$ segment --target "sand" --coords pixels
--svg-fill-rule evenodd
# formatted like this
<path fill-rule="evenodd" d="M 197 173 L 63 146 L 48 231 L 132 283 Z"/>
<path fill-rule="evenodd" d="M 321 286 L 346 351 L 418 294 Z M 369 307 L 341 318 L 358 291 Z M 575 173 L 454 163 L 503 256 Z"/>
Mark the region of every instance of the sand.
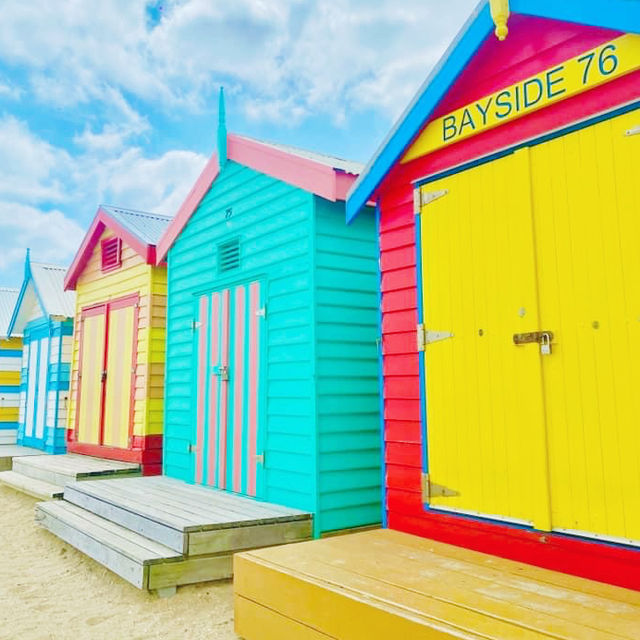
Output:
<path fill-rule="evenodd" d="M 111 638 L 115 640 L 162 638 L 166 640 L 186 638 L 219 640 L 236 639 L 233 629 L 232 586 L 230 582 L 207 583 L 179 588 L 174 597 L 163 599 L 135 588 L 34 523 L 34 507 L 36 500 L 0 485 L 0 547 L 2 551 L 0 562 L 0 638 L 27 640 L 71 639 L 76 640 Z"/>

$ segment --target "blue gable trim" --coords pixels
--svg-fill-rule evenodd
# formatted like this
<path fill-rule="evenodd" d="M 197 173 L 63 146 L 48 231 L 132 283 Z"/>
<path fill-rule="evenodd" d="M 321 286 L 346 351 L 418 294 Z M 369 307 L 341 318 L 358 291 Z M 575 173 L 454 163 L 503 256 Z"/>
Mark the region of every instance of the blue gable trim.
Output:
<path fill-rule="evenodd" d="M 30 253 L 28 249 L 25 260 L 25 273 L 23 282 L 20 291 L 17 302 L 14 308 L 7 332 L 8 337 L 11 337 L 29 284 L 30 282 L 34 289 L 38 303 L 45 314 L 47 311 L 32 275 L 30 261 Z"/>
<path fill-rule="evenodd" d="M 353 186 L 346 203 L 346 215 L 347 223 L 351 222 L 370 198 L 387 174 L 420 131 L 426 121 L 489 34 L 493 32 L 494 27 L 487 0 L 483 0 L 474 12 L 421 88 L 414 99 Z M 511 14 L 520 14 L 582 24 L 632 33 L 640 33 L 640 1 L 631 0 L 511 0 Z"/>

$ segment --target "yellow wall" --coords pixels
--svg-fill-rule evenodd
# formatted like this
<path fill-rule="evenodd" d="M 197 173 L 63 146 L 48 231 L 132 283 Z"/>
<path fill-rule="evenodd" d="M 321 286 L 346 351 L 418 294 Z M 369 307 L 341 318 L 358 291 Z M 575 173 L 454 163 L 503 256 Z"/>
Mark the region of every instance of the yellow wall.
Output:
<path fill-rule="evenodd" d="M 111 231 L 105 230 L 77 282 L 76 289 L 76 308 L 68 428 L 75 429 L 78 382 L 78 367 L 79 345 L 78 334 L 82 309 L 136 293 L 140 296 L 134 416 L 134 436 L 144 436 L 162 433 L 165 348 L 166 290 L 166 267 L 153 267 L 124 242 L 122 246 L 122 264 L 120 268 L 108 273 L 101 273 L 100 241 L 115 236 Z"/>
<path fill-rule="evenodd" d="M 11 392 L 3 392 L 0 396 L 0 422 L 7 423 L 17 423 L 19 418 L 20 371 L 21 369 L 22 338 L 10 338 L 8 339 L 0 339 L 0 349 L 15 352 L 17 357 L 8 358 L 6 357 L 0 358 L 0 386 L 7 387 L 15 386 L 15 391 Z"/>

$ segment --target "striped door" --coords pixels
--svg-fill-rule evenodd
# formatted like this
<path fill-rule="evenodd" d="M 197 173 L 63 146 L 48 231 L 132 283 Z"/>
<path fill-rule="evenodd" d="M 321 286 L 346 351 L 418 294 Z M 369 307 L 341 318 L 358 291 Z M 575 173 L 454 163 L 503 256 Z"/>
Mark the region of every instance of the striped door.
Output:
<path fill-rule="evenodd" d="M 262 438 L 261 365 L 262 336 L 264 317 L 264 306 L 260 282 L 256 281 L 203 295 L 197 300 L 195 342 L 197 362 L 194 468 L 194 482 L 260 498 L 263 490 L 264 459 Z"/>
<path fill-rule="evenodd" d="M 49 352 L 49 336 L 29 341 L 26 393 L 25 412 L 25 444 L 38 447 L 44 446 L 45 434 L 45 426 L 47 410 L 47 395 Z"/>
<path fill-rule="evenodd" d="M 124 449 L 129 447 L 133 426 L 133 412 L 138 320 L 138 296 L 134 295 L 83 310 L 82 317 L 78 395 L 76 417 L 76 433 L 78 443 Z"/>

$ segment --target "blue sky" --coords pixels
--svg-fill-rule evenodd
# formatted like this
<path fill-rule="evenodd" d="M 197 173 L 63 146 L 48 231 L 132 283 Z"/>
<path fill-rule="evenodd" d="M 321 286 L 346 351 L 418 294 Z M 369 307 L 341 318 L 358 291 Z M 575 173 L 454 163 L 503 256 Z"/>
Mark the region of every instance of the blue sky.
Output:
<path fill-rule="evenodd" d="M 85 0 L 3 0 L 0 27 L 0 286 L 20 285 L 25 247 L 31 247 L 34 260 L 69 264 L 100 202 L 173 215 L 214 148 L 218 87 L 224 85 L 227 96 L 227 122 L 230 131 L 362 161 L 368 160 L 475 5 L 477 0 L 184 0 L 104 0 L 96 3 Z"/>

